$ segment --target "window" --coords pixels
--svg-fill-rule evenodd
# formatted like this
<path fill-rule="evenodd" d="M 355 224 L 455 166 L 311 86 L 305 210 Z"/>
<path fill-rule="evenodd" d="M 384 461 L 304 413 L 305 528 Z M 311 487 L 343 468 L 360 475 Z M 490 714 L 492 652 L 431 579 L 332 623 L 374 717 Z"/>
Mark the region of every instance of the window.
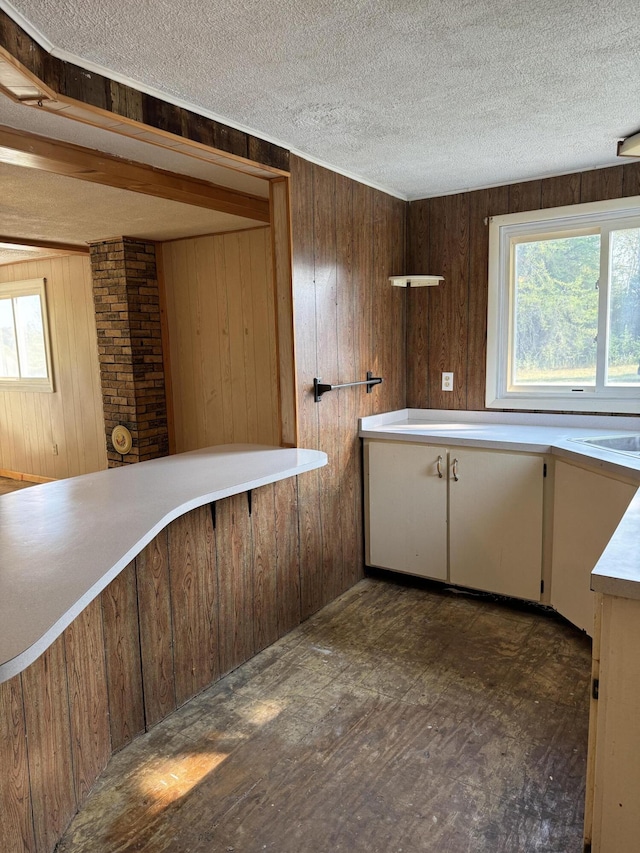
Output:
<path fill-rule="evenodd" d="M 640 412 L 640 197 L 494 217 L 489 224 L 489 292 L 486 403 L 488 407 L 586 411 Z"/>
<path fill-rule="evenodd" d="M 14 389 L 24 391 L 53 391 L 53 386 L 46 310 L 45 279 L 32 280 L 0 284 L 0 390 Z"/>

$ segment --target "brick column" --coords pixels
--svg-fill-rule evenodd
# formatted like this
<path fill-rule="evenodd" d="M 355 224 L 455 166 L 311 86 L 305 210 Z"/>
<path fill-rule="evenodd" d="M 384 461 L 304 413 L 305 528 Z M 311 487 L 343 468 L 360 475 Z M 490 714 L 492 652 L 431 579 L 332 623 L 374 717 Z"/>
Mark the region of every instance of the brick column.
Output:
<path fill-rule="evenodd" d="M 124 237 L 90 245 L 90 252 L 107 449 L 109 468 L 168 455 L 168 432 L 158 286 L 154 244 Z M 114 450 L 110 434 L 117 424 L 125 425 L 132 433 L 133 447 L 125 457 Z"/>

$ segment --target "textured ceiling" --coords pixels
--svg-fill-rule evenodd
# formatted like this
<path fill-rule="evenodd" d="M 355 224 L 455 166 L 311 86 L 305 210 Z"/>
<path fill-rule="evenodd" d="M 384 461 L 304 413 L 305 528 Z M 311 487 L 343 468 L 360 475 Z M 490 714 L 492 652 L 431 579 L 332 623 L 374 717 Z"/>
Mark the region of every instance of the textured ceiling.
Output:
<path fill-rule="evenodd" d="M 218 0 L 214 4 L 195 0 L 81 0 L 0 0 L 1 5 L 58 55 L 95 69 L 99 67 L 202 112 L 213 114 L 405 197 L 414 198 L 615 163 L 615 141 L 640 128 L 640 17 L 636 0 L 397 0 Z"/>
<path fill-rule="evenodd" d="M 0 234 L 31 241 L 44 240 L 78 245 L 124 235 L 146 239 L 163 240 L 254 227 L 262 223 L 193 206 L 45 172 L 0 163 Z"/>

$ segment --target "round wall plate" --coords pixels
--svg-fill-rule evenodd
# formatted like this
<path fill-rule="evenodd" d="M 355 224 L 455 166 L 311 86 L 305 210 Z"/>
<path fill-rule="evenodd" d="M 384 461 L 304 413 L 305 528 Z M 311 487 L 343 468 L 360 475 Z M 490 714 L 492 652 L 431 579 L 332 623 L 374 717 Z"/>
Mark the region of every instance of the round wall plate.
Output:
<path fill-rule="evenodd" d="M 132 437 L 130 432 L 124 425 L 117 425 L 113 430 L 111 434 L 111 440 L 115 450 L 122 455 L 126 455 L 131 450 L 132 444 Z"/>

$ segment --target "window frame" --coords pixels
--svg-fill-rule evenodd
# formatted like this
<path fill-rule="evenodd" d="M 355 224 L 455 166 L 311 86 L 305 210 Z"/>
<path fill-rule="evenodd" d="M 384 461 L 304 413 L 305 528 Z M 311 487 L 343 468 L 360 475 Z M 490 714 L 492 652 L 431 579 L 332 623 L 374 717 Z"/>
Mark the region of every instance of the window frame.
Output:
<path fill-rule="evenodd" d="M 640 196 L 489 217 L 489 244 L 486 385 L 485 406 L 489 408 L 555 411 L 640 413 L 640 386 L 604 386 L 606 370 L 606 345 L 609 291 L 609 233 L 624 227 L 640 227 Z M 514 330 L 513 285 L 514 245 L 526 242 L 525 238 L 542 239 L 589 233 L 601 234 L 600 279 L 598 314 L 598 345 L 596 369 L 596 384 L 592 386 L 575 386 L 577 390 L 569 390 L 568 386 L 522 386 L 515 388 L 508 386 L 511 370 L 510 362 Z"/>
<path fill-rule="evenodd" d="M 0 283 L 0 299 L 13 298 L 22 296 L 37 295 L 40 299 L 40 308 L 42 317 L 43 339 L 47 376 L 35 378 L 23 377 L 0 377 L 0 392 L 4 391 L 39 392 L 51 393 L 55 392 L 50 340 L 46 291 L 46 277 L 26 280 L 4 282 Z M 15 314 L 14 316 L 14 329 L 15 327 Z"/>

